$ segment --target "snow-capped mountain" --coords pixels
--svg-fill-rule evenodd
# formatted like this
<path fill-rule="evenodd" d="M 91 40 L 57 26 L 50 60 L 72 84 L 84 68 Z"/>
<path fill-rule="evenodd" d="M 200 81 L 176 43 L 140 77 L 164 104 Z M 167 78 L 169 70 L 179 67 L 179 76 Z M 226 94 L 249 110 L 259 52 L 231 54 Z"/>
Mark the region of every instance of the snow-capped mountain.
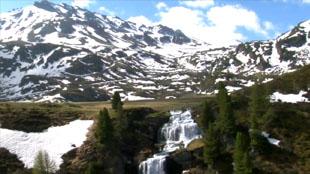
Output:
<path fill-rule="evenodd" d="M 214 92 L 216 83 L 223 80 L 228 81 L 229 90 L 236 90 L 243 86 L 248 86 L 254 83 L 253 79 L 257 73 L 264 73 L 266 79 L 293 70 L 310 62 L 310 47 L 309 43 L 310 31 L 310 20 L 301 23 L 292 30 L 280 36 L 275 40 L 249 42 L 227 47 L 215 48 L 208 44 L 190 38 L 181 32 L 162 25 L 148 27 L 120 19 L 116 17 L 106 16 L 64 4 L 54 4 L 44 0 L 30 6 L 0 15 L 0 100 L 22 100 L 29 99 L 41 101 L 50 100 L 67 100 L 71 101 L 94 100 L 106 100 L 115 91 L 120 91 L 123 98 L 130 99 L 172 98 L 194 93 L 199 94 Z"/>

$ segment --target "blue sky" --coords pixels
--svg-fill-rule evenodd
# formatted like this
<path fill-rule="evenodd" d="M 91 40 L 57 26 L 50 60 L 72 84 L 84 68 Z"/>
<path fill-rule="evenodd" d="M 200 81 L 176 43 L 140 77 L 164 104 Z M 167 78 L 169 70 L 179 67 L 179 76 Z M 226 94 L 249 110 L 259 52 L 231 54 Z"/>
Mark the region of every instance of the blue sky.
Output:
<path fill-rule="evenodd" d="M 258 40 L 272 38 L 288 30 L 299 22 L 310 19 L 310 0 L 196 0 L 192 1 L 176 0 L 49 0 L 57 4 L 63 2 L 68 4 L 75 5 L 100 13 L 110 15 L 114 15 L 126 20 L 128 19 L 137 23 L 144 23 L 150 25 L 155 25 L 161 23 L 175 29 L 180 29 L 186 34 L 192 37 L 212 43 L 232 43 L 238 40 L 246 41 L 251 40 Z M 15 8 L 19 8 L 24 6 L 33 4 L 34 0 L 0 0 L 0 12 L 6 12 Z"/>

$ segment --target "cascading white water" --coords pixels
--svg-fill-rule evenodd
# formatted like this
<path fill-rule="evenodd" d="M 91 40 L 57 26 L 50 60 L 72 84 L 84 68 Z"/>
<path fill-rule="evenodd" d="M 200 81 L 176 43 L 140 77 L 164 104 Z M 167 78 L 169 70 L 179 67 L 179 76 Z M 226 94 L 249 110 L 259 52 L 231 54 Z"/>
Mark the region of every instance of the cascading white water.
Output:
<path fill-rule="evenodd" d="M 186 148 L 191 141 L 201 137 L 201 134 L 197 124 L 192 118 L 191 112 L 188 110 L 184 112 L 180 111 L 170 111 L 171 116 L 168 123 L 164 124 L 164 125 L 161 129 L 160 133 L 165 145 L 160 153 L 155 154 L 150 158 L 140 163 L 139 168 L 139 172 L 142 174 L 165 174 L 165 160 L 168 155 L 169 157 L 169 152 L 172 152 L 182 147 Z"/>

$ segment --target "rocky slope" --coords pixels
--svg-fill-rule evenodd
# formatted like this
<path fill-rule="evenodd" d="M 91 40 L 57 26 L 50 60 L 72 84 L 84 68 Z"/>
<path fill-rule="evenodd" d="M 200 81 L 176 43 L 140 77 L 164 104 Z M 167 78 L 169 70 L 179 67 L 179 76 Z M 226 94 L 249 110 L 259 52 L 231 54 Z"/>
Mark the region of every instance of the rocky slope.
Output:
<path fill-rule="evenodd" d="M 172 29 L 161 25 L 149 27 L 122 20 L 116 17 L 106 16 L 64 4 L 54 4 L 44 0 L 24 8 L 1 14 L 0 21 L 0 30 L 1 34 L 0 43 L 0 100 L 75 101 L 107 100 L 116 91 L 120 91 L 123 98 L 130 100 L 160 98 L 172 98 L 186 95 L 210 93 L 214 92 L 216 83 L 220 81 L 228 81 L 228 89 L 232 91 L 244 86 L 252 85 L 257 74 L 262 74 L 265 79 L 294 70 L 310 63 L 310 48 L 309 43 L 310 33 L 310 20 L 300 23 L 292 30 L 280 36 L 274 40 L 250 42 L 228 47 L 216 48 L 209 44 L 194 40 L 184 35 L 181 31 Z"/>

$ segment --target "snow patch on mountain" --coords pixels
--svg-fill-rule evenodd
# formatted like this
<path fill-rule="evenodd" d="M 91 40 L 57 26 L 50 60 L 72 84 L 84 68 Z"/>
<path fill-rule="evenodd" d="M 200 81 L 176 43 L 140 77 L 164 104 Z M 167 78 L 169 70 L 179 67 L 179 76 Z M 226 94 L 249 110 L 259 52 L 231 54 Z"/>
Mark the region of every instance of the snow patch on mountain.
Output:
<path fill-rule="evenodd" d="M 220 80 L 229 81 L 229 88 L 230 92 L 253 85 L 258 74 L 269 80 L 284 73 L 290 72 L 310 63 L 309 33 L 310 27 L 310 19 L 299 24 L 293 29 L 283 34 L 274 40 L 248 42 L 219 48 L 187 37 L 180 31 L 162 25 L 150 26 L 139 25 L 116 17 L 106 16 L 83 9 L 63 4 L 54 4 L 47 1 L 40 1 L 33 5 L 4 14 L 0 16 L 0 32 L 4 33 L 0 40 L 0 100 L 39 100 L 45 97 L 52 99 L 57 94 L 70 101 L 90 100 L 92 97 L 96 100 L 106 100 L 116 91 L 137 93 L 139 97 L 164 99 L 166 95 L 178 97 L 190 94 L 214 94 L 217 84 Z"/>

